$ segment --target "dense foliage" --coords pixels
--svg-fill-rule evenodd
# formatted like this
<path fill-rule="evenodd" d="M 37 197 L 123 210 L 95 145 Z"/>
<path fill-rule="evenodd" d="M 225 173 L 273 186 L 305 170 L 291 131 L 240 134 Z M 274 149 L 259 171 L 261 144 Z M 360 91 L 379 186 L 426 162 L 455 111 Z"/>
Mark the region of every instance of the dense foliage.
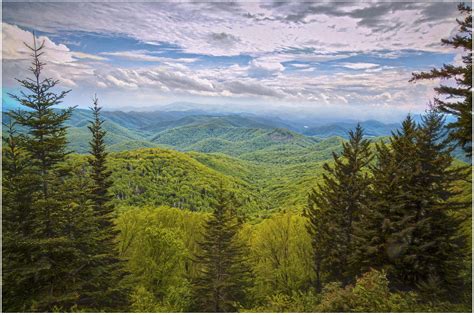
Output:
<path fill-rule="evenodd" d="M 325 163 L 324 168 L 326 172 L 323 176 L 324 181 L 317 189 L 313 189 L 308 198 L 308 206 L 305 212 L 309 219 L 308 230 L 312 237 L 312 242 L 314 253 L 314 266 L 316 274 L 316 290 L 321 290 L 322 277 L 327 282 L 336 281 L 349 282 L 351 278 L 350 257 L 354 251 L 354 228 L 368 205 L 369 199 L 371 179 L 365 174 L 365 169 L 372 160 L 372 154 L 370 150 L 370 141 L 363 139 L 363 130 L 359 124 L 354 132 L 349 132 L 349 141 L 343 144 L 343 152 L 340 156 L 334 153 L 334 168 Z"/>
<path fill-rule="evenodd" d="M 246 297 L 246 292 L 250 278 L 249 269 L 244 257 L 244 244 L 237 239 L 241 224 L 233 205 L 234 203 L 232 196 L 227 194 L 222 186 L 218 190 L 216 203 L 212 214 L 205 224 L 203 239 L 198 243 L 200 252 L 193 259 L 198 267 L 197 277 L 192 281 L 193 291 L 193 310 L 203 312 L 236 312 Z"/>

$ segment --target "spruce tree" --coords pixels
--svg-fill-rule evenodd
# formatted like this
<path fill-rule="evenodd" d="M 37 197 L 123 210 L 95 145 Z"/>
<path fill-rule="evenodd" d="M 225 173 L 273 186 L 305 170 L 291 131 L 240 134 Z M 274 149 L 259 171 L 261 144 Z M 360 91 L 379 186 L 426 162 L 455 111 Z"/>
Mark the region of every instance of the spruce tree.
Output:
<path fill-rule="evenodd" d="M 58 163 L 63 161 L 68 153 L 66 150 L 66 132 L 67 128 L 64 124 L 66 120 L 70 118 L 73 108 L 68 108 L 65 110 L 55 110 L 54 107 L 60 104 L 69 91 L 63 91 L 58 94 L 52 91 L 60 81 L 49 78 L 42 79 L 41 72 L 46 64 L 39 59 L 44 54 L 44 40 L 38 48 L 36 39 L 33 35 L 33 47 L 26 45 L 32 52 L 31 56 L 33 60 L 31 67 L 29 69 L 33 76 L 32 78 L 22 79 L 16 79 L 27 92 L 23 92 L 19 95 L 10 94 L 8 95 L 20 103 L 22 106 L 27 107 L 30 111 L 21 110 L 13 111 L 9 113 L 12 119 L 19 125 L 27 129 L 29 137 L 25 138 L 25 145 L 32 158 L 32 164 L 37 168 L 41 178 L 41 191 L 44 198 L 48 198 L 50 194 L 48 183 L 51 178 L 52 169 Z M 50 228 L 48 222 L 46 230 Z M 51 231 L 46 231 L 46 233 L 51 233 Z"/>
<path fill-rule="evenodd" d="M 93 105 L 90 109 L 93 115 L 93 119 L 90 123 L 88 127 L 91 133 L 92 138 L 89 143 L 91 156 L 89 159 L 89 163 L 91 167 L 91 177 L 93 180 L 93 187 L 91 197 L 94 202 L 94 206 L 95 214 L 99 221 L 101 228 L 109 228 L 113 225 L 112 219 L 114 211 L 113 207 L 110 203 L 112 199 L 109 190 L 112 185 L 112 182 L 110 178 L 111 171 L 107 170 L 106 162 L 107 154 L 105 147 L 105 140 L 106 132 L 103 128 L 104 121 L 101 117 L 101 108 L 98 104 L 98 99 L 95 95 L 93 99 Z M 109 229 L 110 235 L 115 234 Z"/>
<path fill-rule="evenodd" d="M 465 169 L 453 167 L 452 163 L 453 159 L 450 154 L 452 150 L 445 135 L 444 121 L 441 115 L 433 110 L 423 117 L 422 125 L 417 126 L 409 115 L 403 123 L 401 129 L 392 135 L 389 146 L 383 144 L 377 145 L 377 162 L 372 169 L 374 190 L 372 201 L 369 208 L 365 210 L 355 234 L 357 239 L 353 258 L 353 262 L 360 267 L 362 272 L 372 267 L 386 269 L 392 284 L 400 289 L 416 289 L 429 283 L 436 283 L 440 287 L 446 289 L 459 287 L 458 272 L 462 263 L 463 251 L 463 241 L 458 232 L 460 222 L 452 215 L 467 205 L 452 200 L 457 193 L 453 189 L 456 181 L 466 179 Z"/>
<path fill-rule="evenodd" d="M 382 142 L 375 144 L 376 159 L 375 163 L 371 167 L 373 189 L 371 193 L 368 205 L 360 215 L 360 219 L 354 226 L 354 244 L 350 259 L 351 268 L 355 273 L 360 275 L 371 270 L 372 268 L 380 270 L 387 267 L 387 247 L 386 241 L 390 232 L 391 216 L 400 211 L 397 201 L 398 193 L 401 187 L 397 185 L 398 171 L 398 166 L 391 157 L 391 152 L 389 147 L 386 143 Z"/>
<path fill-rule="evenodd" d="M 329 217 L 325 215 L 325 211 L 319 208 L 321 205 L 323 198 L 320 192 L 312 188 L 312 189 L 308 196 L 308 203 L 304 211 L 304 215 L 308 218 L 307 230 L 311 237 L 311 241 L 313 253 L 313 267 L 315 274 L 315 279 L 314 286 L 317 292 L 321 292 L 323 281 L 323 272 L 326 265 L 323 264 L 328 256 L 332 240 L 335 240 L 329 233 L 332 222 L 328 221 Z"/>
<path fill-rule="evenodd" d="M 457 20 L 459 27 L 458 33 L 452 39 L 442 39 L 443 44 L 457 49 L 462 48 L 466 54 L 462 58 L 463 65 L 444 65 L 439 69 L 434 68 L 429 72 L 414 73 L 412 77 L 411 81 L 415 81 L 425 79 L 455 79 L 456 86 L 442 84 L 434 89 L 441 97 L 435 98 L 435 104 L 441 112 L 455 116 L 457 120 L 447 125 L 450 130 L 450 138 L 460 144 L 465 151 L 467 156 L 471 156 L 472 146 L 472 9 L 467 5 L 462 3 L 457 6 L 463 18 L 462 20 Z"/>
<path fill-rule="evenodd" d="M 417 127 L 410 114 L 402 123 L 401 130 L 392 133 L 389 146 L 383 142 L 376 144 L 376 162 L 371 167 L 373 189 L 371 193 L 369 205 L 361 214 L 360 220 L 354 227 L 354 249 L 351 255 L 351 268 L 361 274 L 368 271 L 372 268 L 384 268 L 388 271 L 390 267 L 389 261 L 398 257 L 406 238 L 406 233 L 410 230 L 405 223 L 407 219 L 405 198 L 410 197 L 406 192 L 414 167 L 414 161 L 417 151 L 416 145 Z"/>
<path fill-rule="evenodd" d="M 399 260 L 395 260 L 397 269 L 395 274 L 406 284 L 413 284 L 418 286 L 429 281 L 437 281 L 443 289 L 448 290 L 458 288 L 460 281 L 458 274 L 463 262 L 464 252 L 463 239 L 458 232 L 460 228 L 460 222 L 454 217 L 455 213 L 468 205 L 452 200 L 458 194 L 454 189 L 457 181 L 466 180 L 467 176 L 466 168 L 453 166 L 452 148 L 446 138 L 443 116 L 431 110 L 423 118 L 416 137 L 417 154 L 412 158 L 414 162 L 411 181 L 405 190 L 406 210 L 411 211 L 411 217 L 406 224 L 410 230 L 406 249 L 402 254 Z"/>
<path fill-rule="evenodd" d="M 353 245 L 353 230 L 362 210 L 366 207 L 370 192 L 370 180 L 365 170 L 372 159 L 369 140 L 363 138 L 363 130 L 359 124 L 355 130 L 349 133 L 349 141 L 343 144 L 343 151 L 341 156 L 333 152 L 334 166 L 324 165 L 323 183 L 318 185 L 318 190 L 314 190 L 310 193 L 305 214 L 309 219 L 308 230 L 313 239 L 313 245 L 315 261 L 315 270 L 317 275 L 316 286 L 320 290 L 323 274 L 325 282 L 336 281 L 347 283 L 353 278 L 349 268 L 349 259 Z"/>
<path fill-rule="evenodd" d="M 101 108 L 98 103 L 98 99 L 95 95 L 91 109 L 93 118 L 88 127 L 91 133 L 90 150 L 91 155 L 88 160 L 91 172 L 90 176 L 91 180 L 88 197 L 91 201 L 93 210 L 92 216 L 96 229 L 90 237 L 95 240 L 91 252 L 91 261 L 87 270 L 89 277 L 87 287 L 80 300 L 81 304 L 97 310 L 123 310 L 128 306 L 126 292 L 119 282 L 125 273 L 123 263 L 119 258 L 116 243 L 117 231 L 114 224 L 115 210 L 111 202 L 112 198 L 109 192 L 112 182 L 110 178 L 111 174 L 106 165 L 107 159 L 107 153 L 105 147 L 105 140 L 106 132 L 103 128 L 104 121 L 101 117 Z"/>
<path fill-rule="evenodd" d="M 243 244 L 238 243 L 237 236 L 241 224 L 236 216 L 231 199 L 221 186 L 217 194 L 215 209 L 213 213 L 206 223 L 204 237 L 203 241 L 199 242 L 200 252 L 195 258 L 196 263 L 200 266 L 199 274 L 193 282 L 194 291 L 195 311 L 204 312 L 233 312 L 237 311 L 240 304 L 244 301 L 248 281 L 249 271 L 244 260 L 244 251 Z"/>
<path fill-rule="evenodd" d="M 29 279 L 34 275 L 34 271 L 30 267 L 32 243 L 30 239 L 34 226 L 32 215 L 33 194 L 39 184 L 39 180 L 30 165 L 30 158 L 27 151 L 21 147 L 21 137 L 15 131 L 15 122 L 11 121 L 7 124 L 3 124 L 7 135 L 3 137 L 2 160 L 2 283 L 2 303 L 4 311 L 18 312 L 27 310 L 25 301 L 28 297 Z"/>
<path fill-rule="evenodd" d="M 22 259 L 27 263 L 27 267 L 22 269 L 22 264 L 13 267 L 18 273 L 17 280 L 21 281 L 24 291 L 16 304 L 26 311 L 39 311 L 66 310 L 73 306 L 77 300 L 79 283 L 74 281 L 74 271 L 79 268 L 86 258 L 82 249 L 77 247 L 77 241 L 70 236 L 67 209 L 72 201 L 66 199 L 60 188 L 64 180 L 70 174 L 63 173 L 60 169 L 67 156 L 66 143 L 66 128 L 64 124 L 72 112 L 72 108 L 61 110 L 52 108 L 60 103 L 69 91 L 57 93 L 52 91 L 60 81 L 49 78 L 42 79 L 41 73 L 45 65 L 40 59 L 43 53 L 44 41 L 38 48 L 35 37 L 33 47 L 27 46 L 32 52 L 33 61 L 30 70 L 33 74 L 32 78 L 17 80 L 25 90 L 19 95 L 10 95 L 23 106 L 29 109 L 10 112 L 9 116 L 26 131 L 21 142 L 22 148 L 27 152 L 33 178 L 37 179 L 36 184 L 26 199 L 31 198 L 31 204 L 26 208 L 28 219 L 26 220 L 31 228 L 22 245 L 29 251 Z M 77 220 L 85 218 L 79 213 L 74 220 L 76 227 Z"/>

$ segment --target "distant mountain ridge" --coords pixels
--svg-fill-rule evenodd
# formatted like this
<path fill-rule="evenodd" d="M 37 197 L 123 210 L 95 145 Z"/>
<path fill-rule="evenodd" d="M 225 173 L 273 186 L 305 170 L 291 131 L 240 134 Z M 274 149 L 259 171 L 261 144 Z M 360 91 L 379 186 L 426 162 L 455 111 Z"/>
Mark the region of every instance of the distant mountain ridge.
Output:
<path fill-rule="evenodd" d="M 145 147 L 154 147 L 161 145 L 168 147 L 174 147 L 180 150 L 201 150 L 214 152 L 219 147 L 228 151 L 236 150 L 230 148 L 231 144 L 244 141 L 249 141 L 260 147 L 265 146 L 261 143 L 269 140 L 270 144 L 280 137 L 280 142 L 286 137 L 292 137 L 291 143 L 301 142 L 308 143 L 315 142 L 311 137 L 328 138 L 336 136 L 346 138 L 348 131 L 354 128 L 357 123 L 344 122 L 315 126 L 303 126 L 298 122 L 285 120 L 278 117 L 259 116 L 254 114 L 240 114 L 208 113 L 200 110 L 153 111 L 149 112 L 133 111 L 129 112 L 117 111 L 103 111 L 102 115 L 105 122 L 104 128 L 109 132 L 107 143 L 112 149 L 126 148 L 128 143 L 132 148 Z M 71 117 L 67 122 L 69 128 L 69 140 L 71 148 L 75 151 L 82 153 L 87 152 L 88 140 L 88 132 L 87 125 L 92 118 L 91 111 L 84 109 L 75 109 Z M 373 137 L 389 135 L 391 131 L 399 126 L 398 124 L 386 124 L 373 120 L 362 123 L 368 137 Z M 242 147 L 250 150 L 249 144 L 237 143 Z M 3 122 L 7 121 L 9 117 L 3 114 Z M 132 144 L 136 141 L 140 146 Z M 282 132 L 287 136 L 281 137 Z"/>
<path fill-rule="evenodd" d="M 324 137 L 339 136 L 344 138 L 348 138 L 348 132 L 356 127 L 357 122 L 338 122 L 316 127 L 308 128 L 303 132 L 304 135 Z M 395 130 L 401 126 L 399 123 L 392 123 L 386 124 L 379 121 L 373 120 L 359 122 L 364 129 L 364 135 L 367 137 L 373 137 L 386 136 L 390 135 L 393 130 Z"/>
<path fill-rule="evenodd" d="M 163 111 L 143 112 L 103 111 L 104 127 L 107 132 L 106 143 L 110 151 L 123 151 L 135 149 L 160 147 L 173 149 L 181 151 L 194 151 L 208 153 L 221 153 L 251 161 L 268 162 L 277 162 L 309 161 L 313 159 L 312 155 L 317 150 L 319 155 L 331 157 L 331 150 L 336 150 L 343 139 L 348 137 L 348 132 L 356 127 L 357 122 L 344 122 L 325 124 L 318 122 L 313 126 L 305 126 L 296 121 L 289 121 L 276 117 L 259 116 L 254 114 L 236 114 L 214 113 L 192 110 L 186 111 Z M 92 117 L 91 111 L 84 109 L 74 109 L 71 119 L 67 120 L 69 148 L 77 153 L 88 153 L 90 134 L 87 126 Z M 374 120 L 360 122 L 367 137 L 376 137 L 389 136 L 392 131 L 400 127 L 398 123 L 387 124 Z M 4 123 L 8 121 L 8 116 L 3 113 L 2 118 Z M 326 146 L 331 149 L 326 150 Z"/>

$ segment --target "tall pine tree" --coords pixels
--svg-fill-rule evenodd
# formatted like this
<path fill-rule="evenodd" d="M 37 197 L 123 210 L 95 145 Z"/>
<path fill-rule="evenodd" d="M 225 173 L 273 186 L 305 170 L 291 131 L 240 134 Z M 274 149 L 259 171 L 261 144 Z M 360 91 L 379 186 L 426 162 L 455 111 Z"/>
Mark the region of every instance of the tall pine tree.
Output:
<path fill-rule="evenodd" d="M 100 222 L 99 223 L 102 228 L 110 228 L 113 224 L 112 219 L 114 212 L 113 206 L 111 204 L 111 195 L 109 194 L 109 190 L 112 185 L 112 182 L 110 178 L 111 171 L 107 170 L 106 162 L 107 154 L 105 147 L 105 140 L 106 132 L 103 128 L 104 121 L 101 117 L 101 108 L 98 104 L 98 99 L 95 95 L 93 99 L 93 106 L 90 108 L 93 114 L 93 118 L 88 127 L 89 131 L 91 132 L 92 138 L 89 143 L 91 156 L 89 159 L 89 163 L 91 167 L 91 177 L 93 180 L 93 186 L 91 198 L 93 198 L 95 214 Z M 110 236 L 114 234 L 109 229 Z"/>
<path fill-rule="evenodd" d="M 28 297 L 29 281 L 36 271 L 30 268 L 32 243 L 30 239 L 34 226 L 32 215 L 33 194 L 37 189 L 39 180 L 30 165 L 30 157 L 21 145 L 21 137 L 16 133 L 14 121 L 10 121 L 8 124 L 4 124 L 7 136 L 3 136 L 2 161 L 2 285 L 2 303 L 4 311 L 27 311 L 25 301 Z"/>
<path fill-rule="evenodd" d="M 415 289 L 428 283 L 437 283 L 440 288 L 459 288 L 459 279 L 458 274 L 463 254 L 463 239 L 458 235 L 459 223 L 452 214 L 467 205 L 452 200 L 456 193 L 453 188 L 456 181 L 465 179 L 467 174 L 461 169 L 452 166 L 451 148 L 446 140 L 443 117 L 434 111 L 430 111 L 423 119 L 421 126 L 417 126 L 410 116 L 403 122 L 401 130 L 392 135 L 389 146 L 383 144 L 377 145 L 377 163 L 373 168 L 374 188 L 373 199 L 361 218 L 360 225 L 356 230 L 356 246 L 352 260 L 361 267 L 361 272 L 370 267 L 385 268 L 393 284 L 401 289 Z"/>
<path fill-rule="evenodd" d="M 94 239 L 90 263 L 87 270 L 89 276 L 88 283 L 79 301 L 83 305 L 96 310 L 118 310 L 123 311 L 128 305 L 125 288 L 121 286 L 121 280 L 125 273 L 123 263 L 119 258 L 116 246 L 116 236 L 118 232 L 114 226 L 115 211 L 111 202 L 112 198 L 109 192 L 112 182 L 110 178 L 111 174 L 106 165 L 107 159 L 107 153 L 105 147 L 105 140 L 106 132 L 102 126 L 104 122 L 101 118 L 101 108 L 98 103 L 98 99 L 95 95 L 91 109 L 93 118 L 88 127 L 91 133 L 89 165 L 91 170 L 91 181 L 89 197 L 92 203 L 93 211 L 92 215 L 94 224 L 97 228 L 90 237 Z"/>
<path fill-rule="evenodd" d="M 404 283 L 418 285 L 431 281 L 437 281 L 442 289 L 447 289 L 446 293 L 450 294 L 449 289 L 459 288 L 459 271 L 462 265 L 464 253 L 463 239 L 458 232 L 460 228 L 460 222 L 454 217 L 455 213 L 467 206 L 466 204 L 454 201 L 453 197 L 458 194 L 455 190 L 456 181 L 467 180 L 467 169 L 453 166 L 452 149 L 446 137 L 443 117 L 431 109 L 423 118 L 416 137 L 417 155 L 413 156 L 412 176 L 404 196 L 407 202 L 406 209 L 411 212 L 411 218 L 406 224 L 412 229 L 408 234 L 409 236 L 406 249 L 396 263 L 397 268 L 396 273 Z"/>
<path fill-rule="evenodd" d="M 372 160 L 372 154 L 370 148 L 370 141 L 363 138 L 363 130 L 359 124 L 355 130 L 349 133 L 349 141 L 343 144 L 343 152 L 340 156 L 333 152 L 334 166 L 324 165 L 323 184 L 318 185 L 318 190 L 313 190 L 309 196 L 308 205 L 304 214 L 309 218 L 308 231 L 312 235 L 315 261 L 316 281 L 316 286 L 319 290 L 324 276 L 324 282 L 333 281 L 340 281 L 347 284 L 352 278 L 349 268 L 349 259 L 353 245 L 353 232 L 355 224 L 359 219 L 361 211 L 366 207 L 370 192 L 370 180 L 365 169 Z"/>
<path fill-rule="evenodd" d="M 403 248 L 407 238 L 406 234 L 412 230 L 406 224 L 408 218 L 406 212 L 406 199 L 411 197 L 407 191 L 414 167 L 414 160 L 417 155 L 416 139 L 417 135 L 417 125 L 409 115 L 403 122 L 401 129 L 392 134 L 389 146 L 383 142 L 376 144 L 376 163 L 371 166 L 373 189 L 368 207 L 361 213 L 361 219 L 356 225 L 354 231 L 355 246 L 351 258 L 352 268 L 361 274 L 373 268 L 389 268 L 389 261 L 398 257 Z"/>
<path fill-rule="evenodd" d="M 25 90 L 19 95 L 10 95 L 23 106 L 29 109 L 10 112 L 9 116 L 26 132 L 21 139 L 21 146 L 28 156 L 30 179 L 35 179 L 35 184 L 26 196 L 24 209 L 27 219 L 16 227 L 6 224 L 10 228 L 19 230 L 30 229 L 19 244 L 26 251 L 19 264 L 10 267 L 15 274 L 13 286 L 17 283 L 23 290 L 11 310 L 7 304 L 7 310 L 16 311 L 40 311 L 67 310 L 76 304 L 82 283 L 77 276 L 76 270 L 80 270 L 87 260 L 86 254 L 81 242 L 75 237 L 79 234 L 84 235 L 84 231 L 80 231 L 80 226 L 88 226 L 84 221 L 87 217 L 84 212 L 70 214 L 70 205 L 75 201 L 68 199 L 63 193 L 62 189 L 70 174 L 64 171 L 62 165 L 67 156 L 66 143 L 66 128 L 64 124 L 71 114 L 73 109 L 60 110 L 53 108 L 61 103 L 68 91 L 58 93 L 52 92 L 60 81 L 49 78 L 42 78 L 41 74 L 45 65 L 40 59 L 43 53 L 44 42 L 38 47 L 34 36 L 33 47 L 27 46 L 32 52 L 32 65 L 30 69 L 32 77 L 18 81 Z M 11 204 L 5 206 L 11 208 L 18 206 L 17 201 L 11 199 Z M 19 179 L 25 185 L 27 178 Z"/>
<path fill-rule="evenodd" d="M 462 48 L 466 54 L 462 58 L 462 65 L 445 65 L 439 69 L 433 69 L 429 72 L 413 73 L 411 81 L 415 81 L 425 79 L 455 79 L 456 86 L 442 84 L 434 89 L 442 98 L 435 98 L 435 104 L 441 112 L 455 116 L 457 120 L 447 125 L 450 130 L 450 138 L 460 144 L 465 151 L 467 156 L 471 156 L 472 146 L 472 9 L 467 4 L 462 3 L 458 5 L 459 12 L 464 16 L 463 20 L 457 20 L 459 27 L 458 33 L 452 39 L 442 39 L 442 43 L 456 49 Z"/>
<path fill-rule="evenodd" d="M 199 275 L 194 281 L 194 289 L 195 311 L 204 312 L 234 312 L 238 310 L 239 305 L 244 301 L 247 287 L 249 272 L 244 260 L 244 251 L 243 244 L 240 244 L 236 238 L 240 228 L 240 222 L 236 216 L 235 211 L 231 203 L 231 199 L 221 186 L 218 192 L 217 199 L 214 211 L 210 219 L 206 222 L 204 240 L 199 243 L 201 252 L 196 258 L 196 262 L 200 267 Z"/>

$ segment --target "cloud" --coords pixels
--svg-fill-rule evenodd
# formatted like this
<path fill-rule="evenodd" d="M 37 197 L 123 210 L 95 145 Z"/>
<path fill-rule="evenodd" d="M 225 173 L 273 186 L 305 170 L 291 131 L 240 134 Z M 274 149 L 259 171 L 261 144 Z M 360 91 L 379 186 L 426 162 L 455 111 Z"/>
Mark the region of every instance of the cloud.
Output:
<path fill-rule="evenodd" d="M 147 2 L 113 3 L 74 3 L 4 3 L 4 20 L 21 26 L 49 32 L 61 32 L 78 30 L 103 34 L 125 35 L 143 42 L 154 43 L 165 42 L 177 45 L 185 52 L 217 56 L 228 56 L 246 54 L 256 57 L 291 47 L 310 48 L 317 52 L 358 51 L 368 51 L 376 49 L 384 49 L 393 50 L 396 44 L 398 49 L 421 49 L 441 51 L 440 47 L 429 46 L 439 41 L 439 34 L 449 33 L 455 22 L 456 5 L 452 3 L 446 4 L 405 2 L 359 3 L 310 3 L 304 2 L 263 4 L 255 3 L 158 3 Z M 41 16 L 30 15 L 31 11 L 42 11 Z M 419 35 L 424 32 L 428 32 L 420 40 Z M 374 31 L 380 36 L 370 36 Z M 328 28 L 328 24 L 335 27 Z"/>
<path fill-rule="evenodd" d="M 293 63 L 289 65 L 293 66 L 292 67 L 304 69 L 310 67 L 308 66 L 310 65 L 306 64 Z"/>
<path fill-rule="evenodd" d="M 115 95 L 114 100 L 120 100 L 120 105 L 134 105 L 138 96 L 143 103 L 179 97 L 212 97 L 223 99 L 267 101 L 292 104 L 296 107 L 303 107 L 309 102 L 337 108 L 344 105 L 367 107 L 377 105 L 398 108 L 407 103 L 413 103 L 413 99 L 425 99 L 429 90 L 423 85 L 414 86 L 413 92 L 407 92 L 409 72 L 391 67 L 384 67 L 373 63 L 353 62 L 342 62 L 340 66 L 353 70 L 367 70 L 380 69 L 377 73 L 363 72 L 359 73 L 341 72 L 322 73 L 309 64 L 293 63 L 302 70 L 294 73 L 287 73 L 282 60 L 295 59 L 295 55 L 289 54 L 268 55 L 253 59 L 248 65 L 192 67 L 192 63 L 182 63 L 164 62 L 157 66 L 125 68 L 113 66 L 107 62 L 90 63 L 82 60 L 94 59 L 94 55 L 78 55 L 65 46 L 58 45 L 48 39 L 49 54 L 58 60 L 51 59 L 50 64 L 46 69 L 53 77 L 61 79 L 63 84 L 77 88 L 90 87 L 89 94 L 97 91 L 101 95 Z M 164 58 L 151 55 L 146 51 L 113 52 L 101 55 L 109 57 L 118 57 L 142 61 L 149 60 L 162 62 Z M 23 55 L 10 54 L 4 62 L 6 73 L 16 73 L 19 62 L 25 70 L 28 62 Z M 30 33 L 14 27 L 9 29 L 5 34 L 8 47 L 19 47 L 18 39 L 13 43 L 9 41 L 17 35 L 32 36 Z M 149 99 L 143 99 L 146 94 Z"/>
<path fill-rule="evenodd" d="M 46 64 L 43 74 L 46 77 L 51 77 L 55 79 L 59 79 L 63 85 L 70 87 L 77 86 L 76 82 L 93 74 L 93 68 L 86 60 L 96 61 L 105 59 L 99 56 L 72 51 L 66 46 L 62 44 L 55 44 L 49 37 L 41 36 L 36 38 L 37 46 L 44 44 L 42 59 Z M 7 23 L 2 23 L 2 37 L 3 43 L 2 48 L 4 85 L 11 85 L 16 84 L 15 78 L 23 78 L 32 76 L 28 69 L 29 69 L 31 61 L 31 51 L 25 44 L 33 46 L 33 34 L 18 27 Z"/>
<path fill-rule="evenodd" d="M 3 41 L 2 50 L 2 58 L 8 60 L 26 60 L 30 59 L 31 51 L 26 45 L 33 46 L 33 37 L 32 33 L 21 29 L 18 26 L 5 23 L 2 23 L 2 37 Z M 52 42 L 48 37 L 40 36 L 37 40 L 37 44 L 38 46 L 44 43 L 44 48 L 45 58 L 52 60 L 55 63 L 65 63 L 73 61 L 74 59 L 69 50 L 65 45 L 60 44 L 58 45 Z"/>
<path fill-rule="evenodd" d="M 100 56 L 86 53 L 82 52 L 71 52 L 71 54 L 74 58 L 81 59 L 87 59 L 99 61 L 104 61 L 109 59 Z"/>
<path fill-rule="evenodd" d="M 136 69 L 137 70 L 123 69 L 116 69 L 109 71 L 100 71 L 95 74 L 101 84 L 102 87 L 115 88 L 135 89 L 139 87 L 141 89 L 154 89 L 158 92 L 171 93 L 179 93 L 197 95 L 232 96 L 246 95 L 263 96 L 280 97 L 284 95 L 275 88 L 268 87 L 256 81 L 248 79 L 244 81 L 239 81 L 233 80 L 230 72 L 225 73 L 226 79 L 219 81 L 217 77 L 211 76 L 206 71 L 200 72 L 192 71 L 187 68 L 178 68 L 168 65 L 159 67 Z M 212 77 L 212 79 L 206 78 Z"/>
<path fill-rule="evenodd" d="M 241 41 L 238 37 L 228 33 L 223 32 L 217 33 L 211 32 L 208 37 L 210 42 L 215 45 L 220 46 L 229 47 L 233 46 L 239 42 Z"/>
<path fill-rule="evenodd" d="M 414 23 L 436 22 L 444 20 L 451 17 L 457 13 L 457 7 L 451 2 L 434 2 L 429 5 L 424 7 L 421 12 L 421 17 Z"/>
<path fill-rule="evenodd" d="M 350 69 L 356 70 L 360 70 L 371 69 L 379 67 L 380 65 L 372 63 L 342 63 L 337 65 Z"/>
<path fill-rule="evenodd" d="M 192 63 L 197 61 L 197 58 L 169 58 L 157 56 L 149 55 L 150 51 L 140 50 L 136 50 L 134 51 L 128 51 L 108 52 L 104 52 L 100 54 L 102 55 L 121 58 L 131 60 L 137 61 L 154 62 L 175 62 Z"/>
<path fill-rule="evenodd" d="M 249 71 L 249 75 L 256 77 L 266 76 L 270 75 L 274 75 L 280 73 L 286 68 L 279 62 L 268 60 L 262 59 L 264 60 L 255 59 L 251 61 Z"/>
<path fill-rule="evenodd" d="M 285 95 L 276 89 L 273 89 L 257 82 L 250 82 L 232 81 L 224 83 L 224 89 L 234 94 L 239 95 L 245 95 L 267 96 L 272 97 L 281 97 Z"/>
<path fill-rule="evenodd" d="M 279 104 L 294 108 L 322 105 L 335 109 L 347 105 L 363 110 L 378 106 L 382 108 L 406 108 L 407 104 L 421 108 L 432 94 L 432 83 L 408 84 L 410 74 L 418 59 L 410 59 L 403 53 L 408 49 L 422 52 L 447 52 L 446 47 L 435 45 L 443 34 L 450 34 L 455 26 L 455 4 L 407 3 L 304 3 L 300 2 L 252 3 L 188 3 L 151 2 L 109 3 L 31 3 L 4 3 L 3 46 L 4 77 L 23 76 L 28 66 L 29 53 L 21 41 L 31 41 L 32 33 L 23 29 L 35 29 L 44 33 L 48 64 L 44 73 L 59 79 L 79 92 L 91 93 L 96 90 L 107 95 L 113 95 L 117 106 L 141 103 L 151 105 L 155 102 L 202 97 L 204 101 L 227 100 L 245 100 L 249 102 Z M 138 49 L 127 47 L 96 52 L 102 44 L 89 51 L 73 40 L 68 41 L 68 35 L 76 33 L 102 36 L 106 39 L 132 39 L 141 45 Z M 145 43 L 164 50 L 158 52 L 152 47 L 141 48 Z M 32 11 L 41 11 L 42 15 L 31 15 Z M 386 64 L 398 64 L 392 68 Z"/>

